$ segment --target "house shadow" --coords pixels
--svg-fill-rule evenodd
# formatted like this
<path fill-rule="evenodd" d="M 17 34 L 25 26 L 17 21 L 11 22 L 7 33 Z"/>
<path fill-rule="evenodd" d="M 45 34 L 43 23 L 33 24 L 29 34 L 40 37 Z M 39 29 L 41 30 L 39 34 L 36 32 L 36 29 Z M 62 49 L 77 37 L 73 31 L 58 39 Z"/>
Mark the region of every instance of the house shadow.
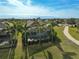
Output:
<path fill-rule="evenodd" d="M 52 56 L 51 52 L 47 51 L 48 57 L 48 59 L 53 59 L 53 54 Z"/>
<path fill-rule="evenodd" d="M 42 51 L 46 57 L 44 50 L 47 49 L 47 48 L 52 46 L 52 43 L 50 42 L 46 42 L 48 43 L 44 43 L 38 44 L 40 43 L 33 45 L 31 45 L 27 48 L 29 48 L 29 56 L 31 56 L 37 53 Z"/>

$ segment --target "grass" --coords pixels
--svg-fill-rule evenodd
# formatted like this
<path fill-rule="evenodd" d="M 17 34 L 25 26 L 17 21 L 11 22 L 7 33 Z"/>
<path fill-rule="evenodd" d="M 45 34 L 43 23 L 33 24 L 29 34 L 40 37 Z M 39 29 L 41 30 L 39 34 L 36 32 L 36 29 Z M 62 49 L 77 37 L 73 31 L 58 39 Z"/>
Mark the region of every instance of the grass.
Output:
<path fill-rule="evenodd" d="M 9 49 L 0 49 L 0 59 L 7 59 L 8 53 L 9 53 Z"/>
<path fill-rule="evenodd" d="M 43 50 L 48 48 L 48 47 L 52 46 L 52 43 L 50 42 L 46 43 L 42 43 L 42 46 L 41 46 L 38 44 L 31 45 L 27 48 L 29 48 L 29 56 L 31 56 Z M 42 47 L 43 47 L 43 48 L 42 49 Z"/>
<path fill-rule="evenodd" d="M 64 28 L 62 27 L 56 27 L 54 28 L 57 33 L 57 35 L 60 39 L 62 42 L 61 41 L 61 46 L 63 49 L 65 53 L 66 51 L 67 56 L 66 54 L 67 57 L 66 58 L 63 54 L 62 57 L 63 55 L 63 59 L 66 59 L 68 56 L 68 58 L 73 59 L 79 59 L 79 52 L 78 54 L 79 50 L 79 47 L 74 44 L 70 41 L 64 36 L 63 31 Z M 73 54 L 75 55 L 72 55 Z"/>
<path fill-rule="evenodd" d="M 42 51 L 33 55 L 33 57 L 34 59 L 46 59 L 46 56 L 47 56 L 47 58 L 50 58 L 50 59 L 79 59 L 79 53 L 78 53 L 79 52 L 79 47 L 74 44 L 66 38 L 63 33 L 63 29 L 64 29 L 64 27 L 54 27 L 54 29 L 57 32 L 57 36 L 61 40 L 60 47 L 61 47 L 61 49 L 58 48 L 56 45 L 55 46 L 52 46 L 44 50 L 44 52 Z M 64 53 L 62 53 L 62 51 L 60 50 L 63 49 Z M 44 52 L 46 52 L 44 53 Z M 44 54 L 46 54 L 44 55 Z M 45 55 L 47 55 L 45 56 Z M 30 58 L 31 58 L 31 57 Z"/>
<path fill-rule="evenodd" d="M 61 40 L 61 43 L 59 44 L 59 47 L 57 45 L 53 45 L 37 53 L 36 53 L 31 56 L 31 55 L 29 59 L 79 59 L 79 46 L 76 45 L 67 39 L 64 35 L 63 32 L 64 27 L 54 27 L 54 30 L 57 32 L 57 36 Z M 22 50 L 22 40 L 21 40 L 22 38 L 21 38 L 21 33 L 19 33 L 19 35 L 18 35 L 18 43 L 16 49 L 15 49 L 15 56 L 14 56 L 14 59 L 21 59 L 22 56 L 23 50 Z M 3 51 L 2 53 L 0 52 L 0 59 L 1 59 L 1 56 L 5 56 L 2 58 L 5 59 L 8 54 L 7 54 L 8 52 L 6 52 L 6 50 Z M 61 50 L 61 49 L 63 49 Z M 0 50 L 1 51 L 1 50 Z M 63 50 L 63 51 L 62 51 Z"/>
<path fill-rule="evenodd" d="M 19 31 L 18 35 L 17 40 L 18 38 L 17 47 L 15 49 L 15 54 L 14 59 L 19 59 L 23 58 L 22 55 L 23 51 L 22 48 L 23 50 L 22 43 L 22 35 Z"/>
<path fill-rule="evenodd" d="M 77 28 L 75 27 L 71 27 L 69 28 L 69 32 L 75 39 L 79 40 L 79 32 L 77 32 Z"/>

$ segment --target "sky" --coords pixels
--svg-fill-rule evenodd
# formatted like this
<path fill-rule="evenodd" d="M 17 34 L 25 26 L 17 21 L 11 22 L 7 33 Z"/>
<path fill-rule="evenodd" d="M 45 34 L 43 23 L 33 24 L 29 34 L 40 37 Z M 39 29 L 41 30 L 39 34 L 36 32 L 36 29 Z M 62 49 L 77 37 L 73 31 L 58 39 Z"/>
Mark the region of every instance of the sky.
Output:
<path fill-rule="evenodd" d="M 18 18 L 29 17 L 29 18 L 34 16 L 34 17 L 38 16 L 36 17 L 41 17 L 39 16 L 44 17 L 50 17 L 50 16 L 54 18 L 79 18 L 79 0 L 0 0 L 0 18 Z"/>

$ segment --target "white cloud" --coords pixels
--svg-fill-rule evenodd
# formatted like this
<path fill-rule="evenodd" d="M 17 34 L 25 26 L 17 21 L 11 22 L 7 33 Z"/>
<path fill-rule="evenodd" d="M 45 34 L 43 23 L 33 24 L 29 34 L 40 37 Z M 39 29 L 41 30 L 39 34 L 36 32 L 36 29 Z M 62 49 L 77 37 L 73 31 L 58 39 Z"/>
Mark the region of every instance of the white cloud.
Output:
<path fill-rule="evenodd" d="M 50 16 L 52 13 L 50 11 L 45 9 L 41 7 L 40 8 L 38 7 L 33 6 L 35 7 L 31 6 L 31 7 L 26 6 L 25 8 L 10 8 L 3 6 L 5 7 L 0 7 L 1 9 L 0 8 L 0 13 L 9 14 L 13 15 L 11 14 L 16 15 L 27 15 L 25 16 L 29 15 L 40 16 L 47 16 L 45 15 Z M 6 9 L 6 10 L 5 11 L 5 9 Z"/>
<path fill-rule="evenodd" d="M 9 4 L 15 5 L 17 7 L 24 7 L 24 3 L 23 5 L 20 1 L 16 0 L 7 0 Z"/>
<path fill-rule="evenodd" d="M 51 12 L 50 10 L 52 10 L 45 7 L 37 6 L 33 6 L 32 4 L 32 0 L 27 0 L 27 5 L 25 5 L 21 2 L 18 0 L 7 0 L 9 4 L 16 6 L 17 7 L 13 8 L 6 6 L 8 7 L 4 6 L 1 6 L 0 9 L 0 15 L 3 14 L 1 15 L 6 15 L 19 16 L 25 16 L 23 17 L 28 16 L 48 16 L 61 17 L 68 17 L 66 18 L 71 17 L 78 17 L 79 13 L 79 11 L 74 9 L 67 9 L 63 10 L 65 9 L 61 10 L 54 10 L 54 8 Z"/>
<path fill-rule="evenodd" d="M 7 7 L 4 6 L 0 7 L 1 11 L 0 9 L 0 13 L 9 14 L 13 15 L 11 14 L 16 15 L 28 15 L 41 16 L 46 16 L 47 14 L 47 16 L 51 15 L 51 12 L 47 9 L 43 7 L 39 6 L 33 6 L 31 5 L 32 1 L 33 0 L 27 0 L 27 5 L 25 5 L 21 2 L 18 0 L 7 0 L 9 4 L 16 6 L 15 8 Z"/>

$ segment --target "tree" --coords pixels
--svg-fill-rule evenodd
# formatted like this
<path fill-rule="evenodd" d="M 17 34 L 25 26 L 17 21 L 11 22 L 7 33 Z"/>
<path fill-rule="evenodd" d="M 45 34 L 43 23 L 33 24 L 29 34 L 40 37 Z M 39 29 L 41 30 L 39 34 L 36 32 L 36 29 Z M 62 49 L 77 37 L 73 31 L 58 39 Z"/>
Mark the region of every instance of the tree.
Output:
<path fill-rule="evenodd" d="M 9 23 L 10 22 L 6 23 L 5 22 L 6 28 L 5 30 L 10 37 L 10 41 L 9 41 L 12 47 L 15 47 L 16 45 L 16 41 L 14 37 L 15 33 L 15 29 L 13 25 L 12 27 Z"/>
<path fill-rule="evenodd" d="M 28 26 L 27 28 L 27 24 L 25 24 L 23 30 L 24 30 L 23 35 L 23 42 L 25 53 L 25 59 L 29 59 L 29 54 L 28 49 L 29 51 L 28 46 L 28 37 L 29 33 L 27 32 Z"/>

